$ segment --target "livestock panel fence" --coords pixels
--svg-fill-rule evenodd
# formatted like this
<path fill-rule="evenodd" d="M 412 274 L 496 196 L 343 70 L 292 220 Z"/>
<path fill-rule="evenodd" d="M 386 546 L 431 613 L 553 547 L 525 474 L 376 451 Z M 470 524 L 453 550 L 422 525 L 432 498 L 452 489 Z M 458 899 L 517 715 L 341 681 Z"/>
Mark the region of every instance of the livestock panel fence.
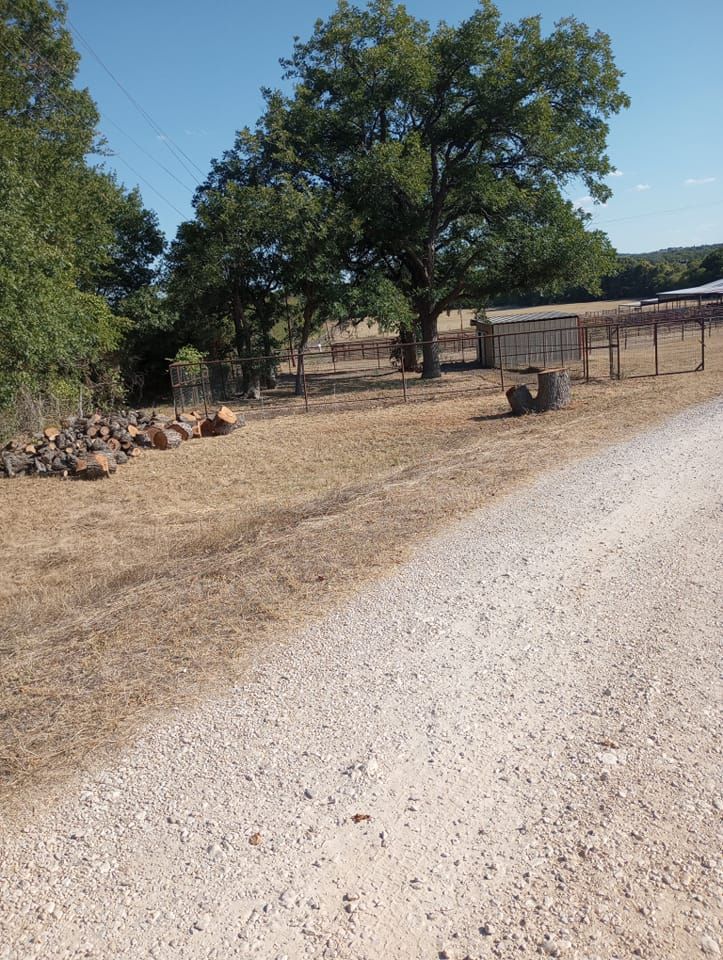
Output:
<path fill-rule="evenodd" d="M 268 356 L 172 364 L 170 370 L 174 406 L 178 412 L 191 409 L 206 410 L 225 402 L 245 408 L 245 412 L 270 415 L 355 406 L 362 403 L 410 402 L 459 396 L 480 391 L 504 390 L 515 384 L 535 383 L 538 370 L 565 366 L 575 381 L 616 380 L 705 370 L 707 349 L 722 349 L 723 308 L 667 311 L 665 316 L 584 317 L 576 329 L 551 327 L 541 332 L 492 334 L 468 333 L 443 334 L 435 342 L 404 345 L 394 338 L 377 338 Z M 438 356 L 442 376 L 432 380 L 421 376 L 424 348 Z"/>

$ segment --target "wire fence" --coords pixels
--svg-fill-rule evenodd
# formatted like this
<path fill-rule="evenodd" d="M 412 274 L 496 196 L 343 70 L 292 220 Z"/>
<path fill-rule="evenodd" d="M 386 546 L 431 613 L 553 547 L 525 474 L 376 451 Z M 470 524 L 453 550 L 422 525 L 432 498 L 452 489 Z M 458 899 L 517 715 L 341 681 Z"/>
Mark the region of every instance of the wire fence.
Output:
<path fill-rule="evenodd" d="M 566 325 L 551 326 L 549 321 L 533 331 L 499 333 L 478 331 L 443 335 L 431 343 L 401 344 L 397 338 L 379 338 L 310 349 L 297 355 L 288 352 L 271 356 L 171 365 L 170 371 L 174 405 L 177 411 L 196 409 L 204 412 L 224 402 L 268 415 L 355 406 L 364 403 L 412 402 L 453 397 L 480 391 L 504 390 L 516 384 L 535 383 L 538 370 L 564 366 L 575 381 L 646 377 L 703 370 L 711 337 L 719 337 L 723 322 L 723 308 L 715 310 L 675 312 L 673 316 L 605 318 L 582 323 L 575 318 Z M 421 375 L 425 347 L 437 354 L 442 376 L 430 380 Z"/>

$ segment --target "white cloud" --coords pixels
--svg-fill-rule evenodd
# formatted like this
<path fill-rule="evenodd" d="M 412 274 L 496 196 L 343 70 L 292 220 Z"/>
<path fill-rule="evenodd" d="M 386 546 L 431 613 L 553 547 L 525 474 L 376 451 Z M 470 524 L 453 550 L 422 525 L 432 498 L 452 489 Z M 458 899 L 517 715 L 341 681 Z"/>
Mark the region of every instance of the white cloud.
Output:
<path fill-rule="evenodd" d="M 575 207 L 583 208 L 591 206 L 593 203 L 593 198 L 588 195 L 577 198 L 573 203 Z"/>
<path fill-rule="evenodd" d="M 607 175 L 611 178 L 616 177 L 620 177 L 625 176 L 623 172 L 619 170 L 613 170 L 612 172 Z"/>
<path fill-rule="evenodd" d="M 684 185 L 690 186 L 695 185 L 701 185 L 711 183 L 716 181 L 716 177 L 706 177 L 702 178 L 689 178 L 684 181 Z"/>
<path fill-rule="evenodd" d="M 651 189 L 651 185 L 642 183 L 639 183 L 632 189 L 637 192 L 643 192 Z"/>

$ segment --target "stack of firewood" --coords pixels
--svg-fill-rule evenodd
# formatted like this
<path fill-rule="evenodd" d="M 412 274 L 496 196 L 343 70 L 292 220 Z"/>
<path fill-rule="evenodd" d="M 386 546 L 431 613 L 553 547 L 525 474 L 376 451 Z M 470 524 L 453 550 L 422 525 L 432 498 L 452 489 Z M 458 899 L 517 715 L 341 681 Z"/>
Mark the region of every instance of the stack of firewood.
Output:
<path fill-rule="evenodd" d="M 106 477 L 115 472 L 117 467 L 140 455 L 145 447 L 163 450 L 174 449 L 191 438 L 225 435 L 244 425 L 244 420 L 226 407 L 222 407 L 210 418 L 196 412 L 181 415 L 175 420 L 153 412 L 130 411 L 104 416 L 97 412 L 87 417 L 69 417 L 26 440 L 12 440 L 0 452 L 0 478 L 34 474 L 38 475 L 95 479 Z"/>

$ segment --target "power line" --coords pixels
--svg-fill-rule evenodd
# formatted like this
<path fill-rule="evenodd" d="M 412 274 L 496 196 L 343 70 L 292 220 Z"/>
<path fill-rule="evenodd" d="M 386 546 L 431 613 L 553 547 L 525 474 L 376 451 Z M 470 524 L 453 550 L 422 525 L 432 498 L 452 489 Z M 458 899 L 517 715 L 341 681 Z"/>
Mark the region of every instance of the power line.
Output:
<path fill-rule="evenodd" d="M 67 22 L 70 28 L 99 64 L 149 124 L 154 131 L 165 144 L 178 161 L 195 180 L 200 184 L 197 177 L 184 161 L 184 158 L 196 170 L 201 177 L 205 177 L 205 173 L 157 123 L 145 109 L 120 81 L 68 18 Z"/>
<path fill-rule="evenodd" d="M 155 163 L 169 176 L 173 179 L 186 190 L 193 194 L 195 189 L 182 181 L 174 172 L 167 167 L 151 153 L 119 124 L 106 114 L 105 121 L 113 126 L 132 143 L 139 150 Z M 63 79 L 62 75 L 59 70 L 21 37 L 17 37 L 20 43 L 32 54 L 58 76 Z M 38 79 L 42 79 L 30 68 L 29 68 L 33 74 Z"/>
<path fill-rule="evenodd" d="M 701 209 L 723 204 L 723 200 L 719 200 L 703 204 L 697 204 L 664 210 L 656 211 L 612 219 L 598 221 L 598 224 L 615 223 L 633 220 L 648 217 L 664 215 L 681 212 L 693 209 Z"/>
<path fill-rule="evenodd" d="M 185 214 L 159 190 L 130 164 L 118 151 L 114 151 L 114 155 L 124 163 L 134 174 L 141 181 L 182 218 L 185 218 Z M 69 115 L 78 119 L 82 119 L 77 111 L 71 109 L 69 105 L 63 102 L 57 94 L 46 88 L 45 95 L 51 97 L 59 107 Z M 27 69 L 40 83 L 44 79 L 28 65 Z M 8 46 L 0 42 L 0 48 L 4 49 L 11 57 L 15 55 L 15 51 L 11 50 Z M 34 51 L 21 40 L 24 46 L 32 52 Z M 98 132 L 103 134 L 102 130 L 98 127 Z"/>

